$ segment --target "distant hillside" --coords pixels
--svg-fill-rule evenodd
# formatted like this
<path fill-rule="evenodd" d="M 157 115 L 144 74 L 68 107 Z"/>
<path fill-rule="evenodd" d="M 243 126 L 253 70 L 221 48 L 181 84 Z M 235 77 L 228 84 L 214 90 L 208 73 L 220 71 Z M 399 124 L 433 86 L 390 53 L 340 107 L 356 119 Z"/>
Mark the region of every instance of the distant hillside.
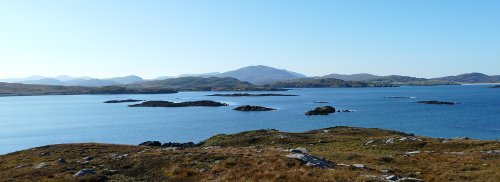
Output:
<path fill-rule="evenodd" d="M 175 91 L 171 89 L 157 88 L 128 88 L 120 86 L 93 87 L 69 86 L 59 86 L 41 85 L 37 85 L 14 83 L 8 83 L 0 82 L 0 96 L 20 96 L 43 95 L 70 95 L 93 94 L 148 94 L 171 93 L 175 93 Z"/>
<path fill-rule="evenodd" d="M 109 86 L 123 84 L 129 84 L 143 81 L 142 77 L 134 76 L 134 75 L 123 77 L 118 77 L 103 79 L 99 79 L 87 77 L 73 77 L 65 75 L 61 75 L 53 78 L 36 77 L 32 77 L 24 78 L 27 80 L 19 79 L 14 79 L 6 80 L 6 82 L 18 83 L 29 84 L 46 85 L 65 86 L 83 86 L 90 87 Z"/>
<path fill-rule="evenodd" d="M 212 73 L 208 73 L 194 74 L 182 74 L 177 77 L 211 77 L 221 74 L 220 72 L 210 72 Z"/>
<path fill-rule="evenodd" d="M 344 74 L 331 74 L 320 77 L 323 78 L 333 78 L 348 81 L 356 81 L 371 80 L 381 78 L 382 76 L 375 75 L 371 74 L 363 73 L 359 73 L 361 74 L 352 74 L 348 75 Z"/>
<path fill-rule="evenodd" d="M 306 76 L 298 73 L 292 72 L 286 70 L 278 69 L 266 66 L 258 65 L 260 66 L 251 66 L 245 67 L 232 71 L 222 73 L 214 76 L 219 77 L 230 77 L 256 84 L 266 84 L 281 81 L 306 77 Z"/>
<path fill-rule="evenodd" d="M 395 75 L 391 75 L 389 76 L 384 76 L 376 79 L 364 80 L 365 81 L 374 83 L 379 84 L 390 84 L 400 86 L 426 86 L 445 85 L 456 85 L 460 83 L 450 81 L 438 80 L 430 80 L 425 78 L 421 78 L 406 76 Z"/>
<path fill-rule="evenodd" d="M 485 74 L 481 73 L 469 73 L 467 74 L 463 74 L 455 76 L 450 76 L 438 78 L 433 79 L 435 80 L 439 80 L 466 83 L 499 83 L 500 81 L 500 75 L 493 76 L 489 76 Z"/>
<path fill-rule="evenodd" d="M 144 81 L 144 79 L 138 76 L 132 75 L 128 76 L 122 77 L 117 77 L 105 79 L 103 80 L 110 81 L 120 84 L 130 84 Z"/>
<path fill-rule="evenodd" d="M 247 91 L 256 90 L 254 91 L 263 90 L 278 90 L 268 87 L 256 86 L 248 82 L 237 80 L 239 79 L 226 77 L 225 78 L 213 77 L 206 78 L 200 77 L 181 77 L 179 78 L 173 78 L 162 80 L 147 81 L 140 83 L 127 85 L 128 87 L 133 88 L 146 88 L 151 87 L 166 88 L 173 89 L 181 91 Z"/>
<path fill-rule="evenodd" d="M 389 87 L 394 86 L 390 84 L 378 83 L 365 82 L 355 81 L 346 81 L 333 78 L 301 78 L 303 79 L 298 79 L 276 82 L 277 83 L 270 84 L 270 86 L 280 88 L 328 88 L 349 87 Z"/>

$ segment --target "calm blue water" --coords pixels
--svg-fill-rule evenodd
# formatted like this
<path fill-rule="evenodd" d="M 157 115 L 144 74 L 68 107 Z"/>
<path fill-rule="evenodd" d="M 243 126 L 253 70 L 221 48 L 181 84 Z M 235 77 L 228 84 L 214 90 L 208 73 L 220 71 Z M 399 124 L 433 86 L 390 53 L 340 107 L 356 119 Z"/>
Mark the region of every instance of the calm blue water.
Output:
<path fill-rule="evenodd" d="M 390 129 L 434 137 L 449 137 L 466 136 L 479 139 L 500 139 L 500 89 L 491 89 L 484 85 L 468 85 L 463 86 L 410 87 L 390 88 L 347 88 L 325 89 L 307 89 L 293 90 L 283 93 L 300 95 L 296 97 L 208 97 L 204 95 L 218 92 L 188 92 L 160 95 L 107 95 L 0 97 L 0 154 L 43 145 L 62 143 L 96 142 L 107 143 L 136 144 L 149 140 L 184 142 L 191 141 L 197 142 L 219 133 L 232 133 L 249 130 L 274 128 L 284 131 L 299 132 L 341 125 Z M 207 99 L 229 103 L 230 107 L 150 108 L 127 108 L 127 103 L 119 104 L 103 104 L 106 100 L 126 98 L 152 100 L 185 101 Z M 305 116 L 303 112 L 322 105 L 331 105 L 341 109 L 348 109 L 357 111 L 350 113 L 337 113 L 327 116 Z M 271 112 L 237 112 L 230 109 L 243 104 L 258 105 L 279 109 Z M 460 104 L 452 106 L 444 105 L 427 105 L 414 103 L 421 100 L 433 100 L 459 102 Z M 413 99 L 395 99 L 385 98 L 391 96 L 405 96 L 418 97 Z M 313 101 L 329 101 L 331 104 L 317 104 Z"/>

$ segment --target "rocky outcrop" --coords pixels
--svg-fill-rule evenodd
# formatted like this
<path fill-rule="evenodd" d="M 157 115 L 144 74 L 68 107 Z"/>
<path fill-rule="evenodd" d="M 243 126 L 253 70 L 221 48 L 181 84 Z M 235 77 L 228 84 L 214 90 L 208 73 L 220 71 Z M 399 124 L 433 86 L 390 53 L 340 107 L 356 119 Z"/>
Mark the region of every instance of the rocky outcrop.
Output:
<path fill-rule="evenodd" d="M 441 105 L 454 105 L 457 104 L 453 102 L 437 101 L 419 101 L 418 103 L 426 104 Z"/>
<path fill-rule="evenodd" d="M 233 110 L 242 111 L 270 111 L 275 110 L 274 108 L 270 108 L 259 106 L 243 105 L 245 106 L 240 106 L 233 109 Z"/>
<path fill-rule="evenodd" d="M 304 114 L 307 115 L 327 115 L 333 113 L 337 112 L 336 111 L 336 109 L 334 107 L 330 106 L 320 106 L 322 107 L 318 107 L 313 110 L 308 111 Z"/>
<path fill-rule="evenodd" d="M 237 93 L 233 94 L 218 94 L 206 95 L 208 96 L 212 96 L 229 97 L 256 97 L 273 96 L 297 96 L 299 95 L 283 94 L 273 94 L 269 93 L 265 94 L 258 94 L 240 93 Z"/>
<path fill-rule="evenodd" d="M 129 105 L 129 107 L 187 107 L 204 106 L 211 107 L 228 106 L 228 104 L 224 103 L 206 100 L 202 100 L 200 101 L 192 101 L 176 103 L 167 101 L 147 101 L 139 104 Z"/>
<path fill-rule="evenodd" d="M 119 103 L 134 102 L 138 102 L 143 101 L 145 100 L 137 100 L 131 99 L 127 99 L 125 100 L 111 100 L 103 102 L 104 103 Z"/>

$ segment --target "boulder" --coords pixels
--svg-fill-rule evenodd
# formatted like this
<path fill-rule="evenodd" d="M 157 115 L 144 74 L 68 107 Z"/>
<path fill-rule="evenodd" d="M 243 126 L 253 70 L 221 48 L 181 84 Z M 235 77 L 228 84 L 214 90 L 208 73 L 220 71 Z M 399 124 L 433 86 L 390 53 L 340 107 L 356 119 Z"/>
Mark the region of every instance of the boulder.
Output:
<path fill-rule="evenodd" d="M 335 113 L 336 111 L 336 109 L 334 107 L 330 106 L 320 106 L 322 107 L 318 107 L 313 110 L 308 111 L 304 114 L 307 115 L 327 115 L 331 113 Z"/>
<path fill-rule="evenodd" d="M 233 109 L 233 110 L 242 111 L 271 111 L 276 109 L 270 108 L 259 106 L 243 105 L 245 106 L 240 106 Z"/>

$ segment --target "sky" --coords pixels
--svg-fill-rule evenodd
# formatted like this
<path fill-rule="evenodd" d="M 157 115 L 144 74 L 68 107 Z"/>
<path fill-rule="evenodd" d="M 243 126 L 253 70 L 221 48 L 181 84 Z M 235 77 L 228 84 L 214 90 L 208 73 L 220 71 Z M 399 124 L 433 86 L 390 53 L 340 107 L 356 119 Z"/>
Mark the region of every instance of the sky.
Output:
<path fill-rule="evenodd" d="M 371 73 L 381 75 L 408 75 L 428 78 L 472 72 L 480 72 L 492 75 L 500 75 L 500 1 L 496 0 L 341 0 L 313 0 L 309 1 L 287 0 L 157 0 L 137 1 L 125 0 L 6 0 L 0 2 L 0 78 L 23 77 L 34 75 L 54 76 L 58 75 L 87 76 L 102 78 L 118 76 L 136 75 L 148 78 L 189 73 L 221 72 L 251 65 L 266 65 L 314 76 L 336 73 L 348 74 L 357 73 Z"/>

